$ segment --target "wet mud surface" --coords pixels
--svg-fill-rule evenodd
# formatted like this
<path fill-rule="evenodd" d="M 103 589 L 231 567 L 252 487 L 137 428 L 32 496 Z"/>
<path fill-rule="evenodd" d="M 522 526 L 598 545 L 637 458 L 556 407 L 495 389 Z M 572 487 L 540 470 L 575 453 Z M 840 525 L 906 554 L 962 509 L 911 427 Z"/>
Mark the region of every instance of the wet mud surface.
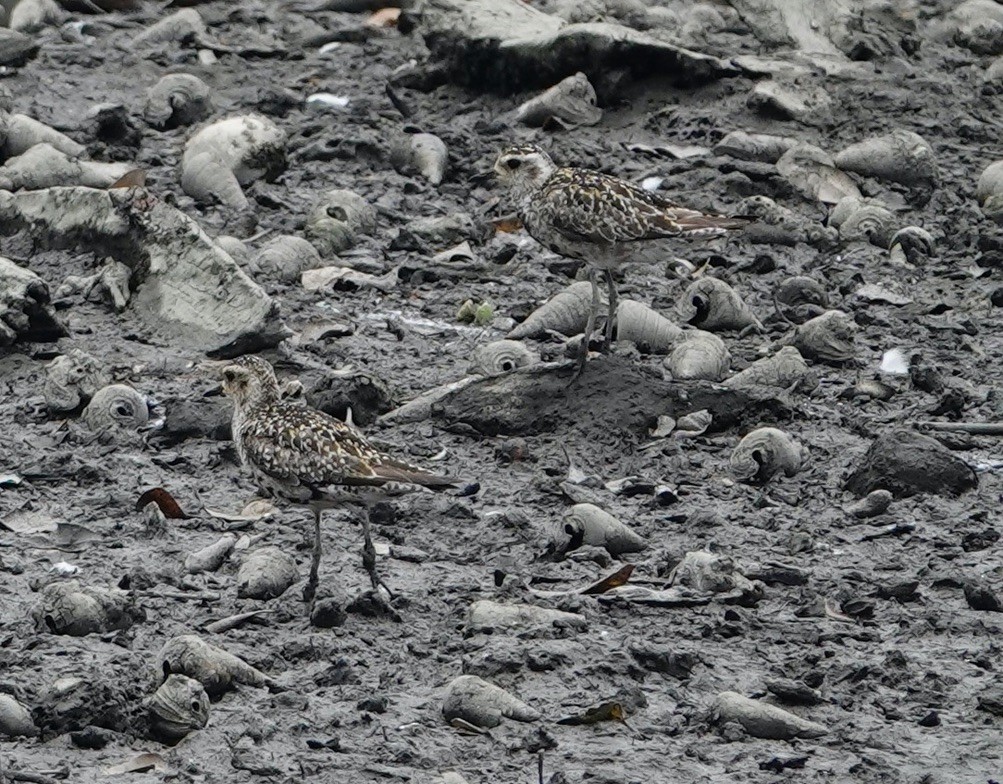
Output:
<path fill-rule="evenodd" d="M 990 298 L 999 285 L 1003 232 L 980 212 L 974 193 L 979 173 L 998 156 L 1000 98 L 983 81 L 989 58 L 924 36 L 946 5 L 918 19 L 919 51 L 856 64 L 854 74 L 817 78 L 833 100 L 829 110 L 799 121 L 774 119 L 746 103 L 757 79 L 747 73 L 688 90 L 655 78 L 625 83 L 598 126 L 550 132 L 514 126 L 511 111 L 534 93 L 504 95 L 445 85 L 427 91 L 397 88 L 414 113 L 405 120 L 384 93 L 395 69 L 425 56 L 421 40 L 392 30 L 360 34 L 363 15 L 214 2 L 198 7 L 215 38 L 236 45 L 248 33 L 275 33 L 276 56 L 219 53 L 216 64 L 199 65 L 195 47 L 172 45 L 141 55 L 130 47 L 134 34 L 160 17 L 151 11 L 82 17 L 86 42 L 45 29 L 38 56 L 0 80 L 15 109 L 67 133 L 97 160 L 128 160 L 147 171 L 147 190 L 196 218 L 211 235 L 302 234 L 306 214 L 323 191 L 347 187 L 377 207 L 378 227 L 343 258 L 377 274 L 401 269 L 391 289 L 306 291 L 299 283 L 258 276 L 295 334 L 319 319 L 350 326 L 351 333 L 268 350 L 281 380 L 303 377 L 309 399 L 330 371 L 350 367 L 368 379 L 324 400 L 332 411 L 349 405 L 368 435 L 416 461 L 481 485 L 477 495 L 417 494 L 393 501 L 374 518 L 380 566 L 401 620 L 372 615 L 357 603 L 336 629 L 312 628 L 299 593 L 311 560 L 309 512 L 280 505 L 271 519 L 226 523 L 202 509 L 240 511 L 257 492 L 229 444 L 226 406 L 184 342 L 151 341 L 130 315 L 78 294 L 55 300 L 69 334 L 53 343 L 18 343 L 0 352 L 0 473 L 21 477 L 0 487 L 0 686 L 30 710 L 41 736 L 0 742 L 0 767 L 76 782 L 114 780 L 104 770 L 146 752 L 160 754 L 168 771 L 144 773 L 144 780 L 426 782 L 454 770 L 471 782 L 536 782 L 539 753 L 549 782 L 987 782 L 1003 775 L 1003 731 L 987 697 L 1000 688 L 999 446 L 996 437 L 933 433 L 978 473 L 978 486 L 957 496 L 922 493 L 894 499 L 885 514 L 861 519 L 845 511 L 858 498 L 842 488 L 879 433 L 929 420 L 995 421 L 1003 411 L 998 380 L 1003 320 Z M 838 240 L 830 247 L 728 240 L 662 243 L 618 276 L 619 292 L 671 316 L 690 279 L 676 274 L 678 257 L 735 287 L 764 325 L 761 333 L 722 332 L 735 371 L 776 350 L 792 328 L 775 314 L 774 291 L 791 275 L 811 275 L 859 328 L 852 362 L 810 362 L 821 383 L 811 392 L 785 390 L 692 438 L 652 438 L 658 416 L 705 408 L 707 383 L 664 381 L 662 359 L 619 344 L 611 357 L 594 356 L 578 381 L 545 379 L 547 394 L 484 397 L 513 415 L 518 428 L 471 422 L 477 398 L 455 399 L 421 422 L 380 426 L 376 416 L 428 389 L 464 377 L 474 347 L 495 339 L 574 279 L 575 265 L 546 252 L 521 232 L 494 232 L 502 192 L 481 178 L 505 143 L 534 140 L 561 162 L 600 168 L 638 182 L 653 176 L 683 205 L 727 212 L 748 196 L 765 194 L 816 225 L 826 221 L 826 206 L 802 196 L 770 165 L 714 154 L 677 160 L 629 151 L 627 145 L 713 145 L 733 130 L 778 134 L 837 152 L 850 143 L 900 127 L 921 134 L 935 151 L 941 180 L 927 193 L 858 176 L 861 191 L 890 205 L 899 226 L 923 226 L 934 238 L 934 253 L 908 268 L 892 266 L 884 247 Z M 246 187 L 252 208 L 244 214 L 197 204 L 178 186 L 178 165 L 189 128 L 154 131 L 140 117 L 144 90 L 172 70 L 198 74 L 213 90 L 216 118 L 244 111 L 266 114 L 290 135 L 287 170 L 274 181 Z M 142 703 L 164 680 L 159 653 L 169 638 L 195 633 L 271 676 L 275 688 L 240 685 L 210 703 L 208 724 L 172 748 L 145 736 Z M 46 410 L 45 365 L 75 348 L 97 357 L 113 378 L 155 398 L 168 426 L 114 441 L 91 432 L 79 416 Z M 703 548 L 727 555 L 763 588 L 755 600 L 659 608 L 575 593 L 630 562 L 632 584 L 658 588 L 685 553 Z M 71 564 L 81 585 L 127 590 L 133 625 L 78 637 L 56 634 L 37 607 L 59 561 Z M 482 734 L 454 728 L 441 715 L 446 686 L 466 673 L 499 685 L 541 712 L 538 722 L 506 721 Z M 617 557 L 590 546 L 557 561 L 541 558 L 569 506 L 585 500 L 602 506 L 647 540 L 647 550 Z M 736 482 L 728 460 L 742 436 L 761 424 L 782 428 L 808 450 L 804 469 L 760 487 Z M 828 728 L 821 738 L 762 740 L 713 719 L 714 698 L 726 690 L 772 702 Z M 348 513 L 326 512 L 320 594 L 351 601 L 369 587 L 361 562 L 361 531 Z M 532 603 L 582 615 L 587 628 L 552 626 L 488 633 L 464 629 L 469 605 L 481 599 Z M 301 582 L 269 601 L 237 598 L 237 572 L 248 547 L 274 545 L 294 558 Z M 103 260 L 91 253 L 45 249 L 23 231 L 0 239 L 0 253 L 35 271 L 55 291 L 67 276 L 93 273 Z M 407 123 L 441 137 L 450 161 L 441 186 L 392 170 L 387 140 Z M 96 138 L 87 112 L 108 101 L 124 105 L 139 133 L 134 145 Z M 466 235 L 417 247 L 403 229 L 413 219 L 461 213 L 472 216 Z M 760 50 L 739 22 L 687 45 L 723 57 Z M 184 559 L 234 529 L 239 549 L 216 571 L 189 575 Z M 896 348 L 940 379 L 937 385 L 877 372 L 884 352 Z M 483 266 L 460 275 L 428 260 L 466 237 Z M 608 700 L 621 703 L 627 720 L 566 727 L 556 721 Z M 136 501 L 148 487 L 166 488 L 190 516 L 165 521 Z M 497 320 L 483 327 L 458 323 L 456 311 L 467 300 L 492 303 Z M 69 677 L 91 685 L 79 708 L 60 702 L 54 684 Z M 785 678 L 814 694 L 809 706 L 779 697 L 767 685 Z M 856 295 L 864 283 L 893 288 L 910 301 L 897 305 Z M 229 631 L 207 633 L 206 624 L 254 609 L 267 612 Z M 303 101 L 316 92 L 345 96 L 345 107 L 312 108 Z M 526 341 L 550 360 L 564 357 L 561 340 Z M 624 477 L 672 492 L 622 492 Z M 319 52 L 324 32 L 343 31 L 338 46 Z M 858 388 L 874 378 L 888 387 L 876 397 Z"/>

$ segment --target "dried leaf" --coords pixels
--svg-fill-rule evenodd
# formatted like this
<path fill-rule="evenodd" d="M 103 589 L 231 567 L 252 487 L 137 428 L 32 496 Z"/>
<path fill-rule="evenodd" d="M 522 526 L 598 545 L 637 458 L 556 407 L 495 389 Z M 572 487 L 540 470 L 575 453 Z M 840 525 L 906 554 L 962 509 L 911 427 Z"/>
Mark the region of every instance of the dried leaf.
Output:
<path fill-rule="evenodd" d="M 128 773 L 134 773 L 151 771 L 164 772 L 168 772 L 170 769 L 166 761 L 161 755 L 154 753 L 142 753 L 120 764 L 105 768 L 103 772 L 107 775 L 114 775 Z"/>
<path fill-rule="evenodd" d="M 174 498 L 163 488 L 153 488 L 143 493 L 137 502 L 136 510 L 140 511 L 150 503 L 156 503 L 163 515 L 169 519 L 189 519 L 189 515 L 185 514 Z"/>
<path fill-rule="evenodd" d="M 367 26 L 380 28 L 381 27 L 392 27 L 396 26 L 401 12 L 400 8 L 389 7 L 380 9 L 374 12 L 365 22 Z"/>
<path fill-rule="evenodd" d="M 493 225 L 496 231 L 500 233 L 513 233 L 522 229 L 522 222 L 517 216 L 506 216 L 493 221 Z"/>
<path fill-rule="evenodd" d="M 254 522 L 272 516 L 275 512 L 275 507 L 266 500 L 261 499 L 248 503 L 241 512 L 229 512 L 212 509 L 208 507 L 204 507 L 204 511 L 211 517 L 229 522 Z"/>
<path fill-rule="evenodd" d="M 602 594 L 614 588 L 619 587 L 627 583 L 635 567 L 633 564 L 627 564 L 613 574 L 582 590 L 580 593 L 588 595 Z"/>
<path fill-rule="evenodd" d="M 625 723 L 625 716 L 623 708 L 619 702 L 612 701 L 602 703 L 597 706 L 586 709 L 583 713 L 559 719 L 556 723 L 563 725 L 591 725 L 606 721 L 615 721 Z"/>
<path fill-rule="evenodd" d="M 56 530 L 57 525 L 48 515 L 40 511 L 29 511 L 21 510 L 0 519 L 0 528 L 8 530 L 22 535 L 52 532 Z"/>
<path fill-rule="evenodd" d="M 143 187 L 146 181 L 146 171 L 137 168 L 127 172 L 121 177 L 108 187 L 108 189 L 130 188 Z"/>

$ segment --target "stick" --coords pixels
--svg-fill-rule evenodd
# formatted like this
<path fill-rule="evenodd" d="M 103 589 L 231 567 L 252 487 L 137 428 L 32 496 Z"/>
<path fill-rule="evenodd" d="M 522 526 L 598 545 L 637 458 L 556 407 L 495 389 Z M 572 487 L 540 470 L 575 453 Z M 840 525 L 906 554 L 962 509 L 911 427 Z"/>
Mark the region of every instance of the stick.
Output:
<path fill-rule="evenodd" d="M 538 753 L 538 784 L 544 784 L 544 753 L 542 749 Z"/>
<path fill-rule="evenodd" d="M 0 780 L 5 779 L 14 782 L 28 782 L 32 784 L 59 784 L 56 779 L 40 774 L 25 771 L 7 770 L 0 770 Z"/>
<path fill-rule="evenodd" d="M 977 435 L 986 435 L 1003 436 L 1003 422 L 967 423 L 969 422 L 938 422 L 928 421 L 915 423 L 919 426 L 926 427 L 935 430 L 953 432 L 959 432 Z"/>

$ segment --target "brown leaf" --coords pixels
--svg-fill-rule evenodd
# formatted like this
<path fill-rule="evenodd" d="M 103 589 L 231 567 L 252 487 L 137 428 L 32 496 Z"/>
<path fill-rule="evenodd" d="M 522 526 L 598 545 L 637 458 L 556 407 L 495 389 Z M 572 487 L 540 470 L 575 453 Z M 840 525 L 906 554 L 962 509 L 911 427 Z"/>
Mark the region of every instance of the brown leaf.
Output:
<path fill-rule="evenodd" d="M 146 172 L 141 169 L 134 169 L 129 171 L 107 188 L 110 189 L 144 187 L 146 179 Z"/>
<path fill-rule="evenodd" d="M 625 716 L 623 708 L 619 702 L 612 701 L 602 703 L 597 706 L 589 708 L 580 714 L 559 719 L 556 723 L 563 725 L 590 725 L 605 721 L 616 721 L 625 723 Z"/>
<path fill-rule="evenodd" d="M 153 488 L 143 493 L 137 502 L 136 508 L 138 512 L 150 503 L 156 503 L 160 510 L 167 519 L 189 519 L 189 515 L 185 514 L 175 499 L 164 488 Z"/>
<path fill-rule="evenodd" d="M 493 221 L 496 232 L 503 233 L 512 233 L 518 231 L 522 228 L 522 222 L 517 216 L 506 216 Z"/>
<path fill-rule="evenodd" d="M 366 25 L 372 27 L 396 27 L 401 11 L 401 8 L 383 8 L 373 13 L 365 22 Z"/>
<path fill-rule="evenodd" d="M 627 564 L 613 574 L 582 590 L 581 593 L 588 595 L 602 594 L 612 589 L 626 584 L 635 568 L 633 564 Z"/>

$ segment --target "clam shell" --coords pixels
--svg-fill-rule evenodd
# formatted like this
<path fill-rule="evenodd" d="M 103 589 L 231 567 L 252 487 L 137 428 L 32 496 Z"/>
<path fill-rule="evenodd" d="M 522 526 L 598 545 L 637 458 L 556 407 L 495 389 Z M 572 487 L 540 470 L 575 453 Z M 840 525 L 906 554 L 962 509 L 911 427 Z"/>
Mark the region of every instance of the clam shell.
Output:
<path fill-rule="evenodd" d="M 541 94 L 520 105 L 516 111 L 516 120 L 524 125 L 540 127 L 553 118 L 572 125 L 595 125 L 601 120 L 603 113 L 596 105 L 596 92 L 584 73 L 578 72 L 558 83 Z"/>
<path fill-rule="evenodd" d="M 676 305 L 682 321 L 704 330 L 740 330 L 750 326 L 762 327 L 761 323 L 741 297 L 731 286 L 717 278 L 706 277 L 694 282 L 683 293 Z"/>
<path fill-rule="evenodd" d="M 504 718 L 530 722 L 540 719 L 540 713 L 505 690 L 473 675 L 463 675 L 451 682 L 447 689 L 442 708 L 443 716 L 447 722 L 457 718 L 478 727 L 489 728 L 498 726 Z"/>
<path fill-rule="evenodd" d="M 601 547 L 605 548 L 610 555 L 617 556 L 625 553 L 640 552 L 648 547 L 646 540 L 608 512 L 588 502 L 574 505 L 566 514 L 552 537 L 556 552 L 564 553 L 583 545 Z"/>
<path fill-rule="evenodd" d="M 254 274 L 288 283 L 296 282 L 304 271 L 321 266 L 321 257 L 314 246 L 306 239 L 291 235 L 282 235 L 269 240 L 253 257 L 249 265 Z"/>
<path fill-rule="evenodd" d="M 778 172 L 806 197 L 833 204 L 848 196 L 861 197 L 860 191 L 850 177 L 836 167 L 832 157 L 818 147 L 806 144 L 799 144 L 784 153 L 776 164 Z"/>
<path fill-rule="evenodd" d="M 198 681 L 183 675 L 173 674 L 168 677 L 156 692 L 145 701 L 153 738 L 170 745 L 175 744 L 191 732 L 204 728 L 208 722 L 209 712 L 209 698 L 202 684 Z"/>
<path fill-rule="evenodd" d="M 210 88 L 199 78 L 190 74 L 179 73 L 166 75 L 147 91 L 144 117 L 149 124 L 155 128 L 168 129 L 194 124 L 207 118 L 212 112 L 213 108 Z"/>
<path fill-rule="evenodd" d="M 306 219 L 305 232 L 308 238 L 322 256 L 336 255 L 354 246 L 357 240 L 357 235 L 371 233 L 376 230 L 377 217 L 375 208 L 359 195 L 349 190 L 331 190 L 322 195 L 314 205 Z"/>
<path fill-rule="evenodd" d="M 856 353 L 855 338 L 857 327 L 853 320 L 844 311 L 830 310 L 806 322 L 795 329 L 793 337 L 793 344 L 806 359 L 817 360 L 828 362 L 843 362 L 853 359 Z"/>
<path fill-rule="evenodd" d="M 724 342 L 714 334 L 700 330 L 694 330 L 686 333 L 686 337 L 678 343 L 670 356 L 665 360 L 664 365 L 670 372 L 673 379 L 680 380 L 701 380 L 720 381 L 730 368 L 730 354 Z"/>
<path fill-rule="evenodd" d="M 390 148 L 389 160 L 395 170 L 402 174 L 409 175 L 415 173 L 422 174 L 432 185 L 440 185 L 444 176 L 448 160 L 447 146 L 438 136 L 426 133 L 405 133 L 395 138 Z"/>
<path fill-rule="evenodd" d="M 473 353 L 469 369 L 470 373 L 487 376 L 492 376 L 507 372 L 539 362 L 541 358 L 519 341 L 509 340 L 499 340 L 477 347 Z"/>
<path fill-rule="evenodd" d="M 551 331 L 567 336 L 573 336 L 581 333 L 585 329 L 592 306 L 592 293 L 591 284 L 587 281 L 581 281 L 568 286 L 530 314 L 525 320 L 508 333 L 506 337 L 510 339 L 520 339 L 530 337 L 542 337 Z"/>
<path fill-rule="evenodd" d="M 273 686 L 272 679 L 236 656 L 193 635 L 183 635 L 172 638 L 163 646 L 158 658 L 158 668 L 165 678 L 173 674 L 182 674 L 199 681 L 211 698 L 220 695 L 239 684 L 258 686 Z"/>
<path fill-rule="evenodd" d="M 777 473 L 782 471 L 786 476 L 792 476 L 800 470 L 803 462 L 803 451 L 800 445 L 784 432 L 776 428 L 764 427 L 752 431 L 742 439 L 733 451 L 730 460 L 731 471 L 740 481 L 756 484 L 765 483 Z"/>
<path fill-rule="evenodd" d="M 789 389 L 796 385 L 802 391 L 811 391 L 818 387 L 819 382 L 816 374 L 810 369 L 797 349 L 792 346 L 784 346 L 775 355 L 758 360 L 742 371 L 722 382 L 724 386 L 735 388 L 754 386 L 770 386 Z"/>
<path fill-rule="evenodd" d="M 105 386 L 95 394 L 83 412 L 83 420 L 93 432 L 113 432 L 117 430 L 135 431 L 147 424 L 149 419 L 149 410 L 146 398 L 131 387 L 119 384 Z"/>
<path fill-rule="evenodd" d="M 669 352 L 682 336 L 684 331 L 674 322 L 644 304 L 625 298 L 618 303 L 616 314 L 616 340 L 635 343 L 642 352 L 660 354 Z"/>
<path fill-rule="evenodd" d="M 837 167 L 843 170 L 913 186 L 936 184 L 939 175 L 935 153 L 929 144 L 919 135 L 911 131 L 899 129 L 890 133 L 861 141 L 846 148 L 835 157 L 834 161 Z"/>

